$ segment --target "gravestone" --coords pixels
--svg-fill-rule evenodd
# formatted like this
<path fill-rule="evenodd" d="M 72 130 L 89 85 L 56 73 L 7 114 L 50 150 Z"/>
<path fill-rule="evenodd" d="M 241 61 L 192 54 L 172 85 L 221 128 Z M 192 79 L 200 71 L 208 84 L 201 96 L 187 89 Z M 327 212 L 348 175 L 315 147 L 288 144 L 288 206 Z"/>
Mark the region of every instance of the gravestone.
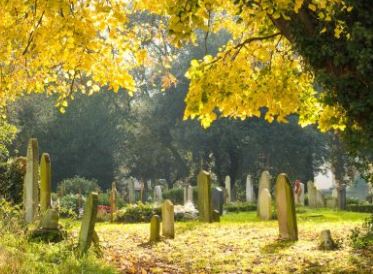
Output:
<path fill-rule="evenodd" d="M 316 194 L 317 190 L 313 182 L 309 181 L 307 182 L 308 196 L 308 206 L 312 208 L 316 208 L 317 207 L 316 198 Z"/>
<path fill-rule="evenodd" d="M 158 185 L 154 187 L 154 202 L 159 204 L 160 203 L 161 203 L 163 199 L 162 194 L 162 189 L 160 185 Z"/>
<path fill-rule="evenodd" d="M 338 198 L 338 192 L 337 188 L 333 188 L 331 196 L 334 198 Z"/>
<path fill-rule="evenodd" d="M 162 235 L 167 238 L 174 238 L 175 234 L 174 227 L 174 207 L 173 203 L 169 200 L 165 200 L 162 206 Z"/>
<path fill-rule="evenodd" d="M 331 236 L 331 234 L 330 230 L 323 230 L 320 235 L 320 248 L 324 250 L 333 250 L 336 246 L 336 245 Z"/>
<path fill-rule="evenodd" d="M 229 203 L 232 201 L 231 184 L 231 180 L 230 176 L 226 176 L 225 179 L 225 188 L 227 195 L 226 202 Z"/>
<path fill-rule="evenodd" d="M 112 188 L 110 193 L 109 202 L 110 200 L 111 214 L 111 221 L 114 221 L 114 214 L 116 213 L 117 209 L 117 198 L 118 192 L 116 188 L 116 184 L 114 181 L 112 184 Z"/>
<path fill-rule="evenodd" d="M 250 203 L 254 203 L 255 201 L 255 195 L 253 186 L 252 179 L 251 175 L 247 175 L 246 182 L 246 201 Z"/>
<path fill-rule="evenodd" d="M 346 188 L 345 186 L 341 186 L 338 190 L 338 208 L 342 210 L 345 210 L 346 208 Z"/>
<path fill-rule="evenodd" d="M 333 197 L 328 197 L 330 198 L 326 199 L 326 207 L 329 208 L 337 208 L 338 206 L 338 202 L 337 198 Z"/>
<path fill-rule="evenodd" d="M 304 205 L 304 184 L 299 181 L 301 180 L 296 180 L 294 184 L 294 200 L 296 205 Z"/>
<path fill-rule="evenodd" d="M 193 203 L 193 189 L 191 185 L 188 184 L 184 186 L 184 205 L 188 203 Z"/>
<path fill-rule="evenodd" d="M 26 173 L 24 179 L 23 204 L 25 212 L 25 220 L 27 224 L 32 223 L 38 215 L 39 195 L 39 187 L 38 183 L 39 177 L 39 165 L 38 161 L 39 159 L 38 148 L 38 144 L 37 139 L 31 138 L 28 143 L 26 161 L 27 161 L 26 166 Z"/>
<path fill-rule="evenodd" d="M 150 226 L 150 242 L 156 242 L 160 240 L 160 217 L 157 215 L 153 215 L 151 219 Z"/>
<path fill-rule="evenodd" d="M 88 250 L 95 236 L 95 232 L 94 229 L 96 220 L 97 212 L 98 198 L 98 194 L 93 192 L 91 192 L 88 197 L 85 204 L 84 208 L 84 212 L 79 236 L 79 250 L 81 255 L 84 255 Z"/>
<path fill-rule="evenodd" d="M 303 183 L 300 184 L 301 188 L 301 193 L 299 198 L 300 200 L 300 205 L 304 206 L 305 204 L 305 187 Z"/>
<path fill-rule="evenodd" d="M 293 190 L 290 183 L 288 178 L 286 174 L 282 173 L 277 177 L 275 189 L 276 197 L 277 217 L 279 226 L 279 230 L 280 238 L 286 240 L 298 240 L 298 233 L 296 215 Z"/>
<path fill-rule="evenodd" d="M 316 206 L 317 208 L 321 208 L 325 207 L 325 199 L 323 195 L 320 190 L 317 190 L 316 188 Z"/>
<path fill-rule="evenodd" d="M 263 220 L 271 220 L 272 218 L 272 198 L 270 193 L 268 189 L 267 188 L 263 188 L 261 192 L 258 201 L 258 213 L 259 217 Z"/>
<path fill-rule="evenodd" d="M 257 210 L 257 215 L 260 216 L 259 211 L 259 203 L 261 191 L 264 189 L 267 189 L 271 194 L 271 177 L 268 171 L 263 171 L 261 174 L 259 181 L 258 192 Z"/>
<path fill-rule="evenodd" d="M 41 215 L 45 213 L 49 207 L 50 209 L 51 207 L 51 162 L 49 154 L 45 153 L 43 153 L 41 157 L 40 168 L 40 209 Z"/>
<path fill-rule="evenodd" d="M 212 206 L 213 210 L 217 210 L 219 213 L 219 215 L 222 215 L 223 213 L 224 195 L 224 190 L 220 187 L 214 187 L 212 190 Z"/>
<path fill-rule="evenodd" d="M 52 209 L 47 209 L 42 218 L 39 227 L 43 229 L 48 229 L 52 230 L 54 229 L 58 229 L 58 220 L 59 220 L 57 211 Z"/>
<path fill-rule="evenodd" d="M 29 239 L 33 241 L 38 241 L 48 242 L 46 243 L 54 242 L 54 243 L 62 241 L 66 236 L 66 231 L 61 230 L 59 227 L 58 220 L 58 213 L 56 210 L 49 208 L 43 214 L 39 225 L 37 229 L 31 231 Z"/>
<path fill-rule="evenodd" d="M 212 207 L 211 186 L 211 178 L 209 173 L 203 170 L 201 170 L 197 178 L 198 192 L 198 202 L 199 216 L 199 220 L 203 222 L 211 222 L 213 221 L 212 214 Z"/>
<path fill-rule="evenodd" d="M 128 186 L 127 184 L 128 190 L 128 200 L 130 204 L 132 204 L 136 202 L 135 189 L 135 185 L 134 185 L 135 183 L 133 179 L 134 178 L 130 178 L 130 180 L 128 180 Z"/>

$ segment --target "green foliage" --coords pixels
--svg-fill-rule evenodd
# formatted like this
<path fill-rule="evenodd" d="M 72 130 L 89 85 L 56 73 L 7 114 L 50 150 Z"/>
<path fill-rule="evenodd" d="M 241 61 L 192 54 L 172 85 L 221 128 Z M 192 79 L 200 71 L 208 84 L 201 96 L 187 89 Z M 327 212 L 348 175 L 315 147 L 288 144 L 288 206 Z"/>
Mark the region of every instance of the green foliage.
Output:
<path fill-rule="evenodd" d="M 98 204 L 101 205 L 110 206 L 110 193 L 104 192 L 98 194 Z M 117 194 L 116 201 L 117 208 L 120 208 L 124 206 L 125 204 L 125 202 L 122 196 Z"/>
<path fill-rule="evenodd" d="M 23 157 L 19 157 L 17 158 L 11 158 L 6 162 L 0 163 L 0 192 L 7 200 L 11 201 L 15 204 L 22 203 L 23 187 L 23 183 L 26 165 Z"/>
<path fill-rule="evenodd" d="M 1 235 L 6 232 L 18 232 L 20 231 L 22 227 L 23 215 L 21 210 L 19 206 L 14 206 L 9 202 L 3 199 L 0 199 L 0 235 Z"/>
<path fill-rule="evenodd" d="M 235 202 L 233 203 L 225 204 L 224 206 L 224 210 L 228 212 L 243 212 L 252 211 L 256 211 L 257 206 L 255 204 L 244 202 Z"/>
<path fill-rule="evenodd" d="M 144 204 L 140 202 L 137 204 L 132 204 L 120 209 L 115 215 L 114 220 L 117 222 L 131 223 L 146 222 L 150 222 L 151 217 L 155 214 L 159 216 L 161 216 L 161 209 L 159 208 L 155 208 L 150 204 Z"/>
<path fill-rule="evenodd" d="M 371 204 L 353 204 L 349 204 L 351 205 L 347 205 L 346 208 L 347 211 L 360 212 L 372 213 L 373 211 L 373 205 Z"/>
<path fill-rule="evenodd" d="M 74 194 L 66 194 L 68 195 L 64 195 L 60 200 L 60 207 L 59 211 L 60 215 L 64 217 L 68 217 L 72 218 L 77 216 L 79 209 L 79 199 L 78 195 Z M 84 202 L 85 198 L 83 196 L 82 198 L 82 204 L 84 204 Z"/>
<path fill-rule="evenodd" d="M 164 199 L 168 199 L 172 201 L 173 204 L 183 204 L 184 202 L 184 192 L 183 188 L 173 188 L 163 192 L 162 195 Z"/>
<path fill-rule="evenodd" d="M 76 176 L 75 177 L 67 179 L 65 179 L 61 182 L 59 183 L 58 188 L 58 192 L 63 195 L 70 194 L 77 194 L 86 195 L 90 193 L 91 192 L 98 192 L 100 189 L 96 180 L 90 180 L 82 177 Z"/>
<path fill-rule="evenodd" d="M 359 249 L 364 249 L 373 248 L 373 214 L 368 218 L 366 219 L 362 227 L 363 228 L 356 228 L 351 231 L 351 235 L 350 237 L 353 247 Z"/>

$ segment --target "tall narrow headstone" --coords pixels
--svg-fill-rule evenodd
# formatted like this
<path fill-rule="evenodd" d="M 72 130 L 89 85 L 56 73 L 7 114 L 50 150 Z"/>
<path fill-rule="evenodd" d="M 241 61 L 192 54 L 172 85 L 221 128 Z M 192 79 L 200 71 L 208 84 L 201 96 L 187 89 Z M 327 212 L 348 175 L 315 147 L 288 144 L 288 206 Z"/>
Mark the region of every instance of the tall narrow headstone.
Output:
<path fill-rule="evenodd" d="M 39 165 L 38 161 L 39 159 L 38 148 L 38 144 L 37 139 L 31 138 L 29 141 L 27 151 L 27 156 L 26 173 L 24 179 L 24 197 L 23 202 L 25 213 L 25 220 L 28 224 L 33 222 L 38 215 L 39 197 L 39 187 L 38 183 L 39 177 Z"/>
<path fill-rule="evenodd" d="M 257 214 L 259 217 L 259 204 L 261 191 L 264 189 L 267 189 L 271 194 L 271 177 L 269 172 L 265 170 L 265 171 L 262 172 L 259 181 L 258 193 L 257 210 Z"/>
<path fill-rule="evenodd" d="M 300 202 L 300 205 L 304 206 L 305 204 L 305 187 L 303 183 L 300 184 L 301 189 L 301 193 L 299 198 Z"/>
<path fill-rule="evenodd" d="M 112 184 L 112 188 L 110 192 L 110 196 L 109 198 L 111 210 L 111 221 L 114 221 L 114 214 L 116 213 L 117 209 L 117 197 L 118 193 L 116 188 L 116 184 L 114 181 Z"/>
<path fill-rule="evenodd" d="M 191 185 L 188 184 L 184 186 L 184 205 L 188 203 L 193 203 L 193 189 Z"/>
<path fill-rule="evenodd" d="M 263 220 L 271 220 L 272 218 L 272 198 L 270 193 L 268 189 L 267 188 L 263 188 L 261 192 L 258 201 L 258 213 L 259 217 Z"/>
<path fill-rule="evenodd" d="M 163 199 L 162 194 L 162 189 L 160 185 L 158 185 L 154 187 L 154 202 L 157 203 L 161 203 Z"/>
<path fill-rule="evenodd" d="M 211 222 L 213 221 L 212 214 L 212 209 L 211 188 L 211 180 L 210 175 L 207 171 L 201 170 L 197 178 L 198 188 L 198 202 L 199 216 L 199 220 L 203 222 Z"/>
<path fill-rule="evenodd" d="M 153 215 L 151 219 L 150 226 L 150 242 L 156 242 L 160 240 L 160 217 L 157 215 Z"/>
<path fill-rule="evenodd" d="M 282 173 L 277 177 L 275 189 L 276 197 L 277 216 L 278 220 L 280 237 L 281 239 L 290 240 L 298 240 L 298 233 L 296 215 L 294 199 L 293 191 L 290 183 L 288 179 L 286 174 Z"/>
<path fill-rule="evenodd" d="M 226 202 L 229 203 L 232 201 L 231 185 L 231 180 L 230 176 L 226 176 L 225 179 L 225 187 L 227 195 Z"/>
<path fill-rule="evenodd" d="M 223 213 L 224 195 L 224 190 L 220 187 L 216 187 L 212 188 L 212 206 L 213 210 L 217 210 L 219 213 L 219 215 L 222 215 Z"/>
<path fill-rule="evenodd" d="M 88 197 L 85 204 L 84 209 L 84 215 L 83 215 L 81 227 L 79 237 L 79 247 L 80 253 L 81 255 L 85 254 L 88 250 L 94 237 L 95 232 L 94 231 L 97 213 L 98 198 L 98 194 L 93 192 L 91 192 Z"/>
<path fill-rule="evenodd" d="M 136 202 L 135 190 L 134 181 L 132 178 L 128 181 L 128 197 L 129 203 L 133 204 L 134 203 Z"/>
<path fill-rule="evenodd" d="M 313 182 L 312 181 L 308 181 L 307 183 L 308 197 L 308 206 L 312 208 L 316 208 L 317 206 L 316 198 L 316 194 L 317 190 Z"/>
<path fill-rule="evenodd" d="M 48 208 L 51 208 L 51 162 L 49 154 L 45 153 L 43 153 L 41 157 L 40 168 L 40 211 L 42 215 L 46 212 Z"/>
<path fill-rule="evenodd" d="M 247 175 L 246 182 L 246 201 L 252 203 L 256 202 L 255 201 L 255 197 L 254 190 L 253 186 L 252 179 L 251 175 Z"/>
<path fill-rule="evenodd" d="M 345 186 L 341 186 L 338 190 L 338 208 L 342 210 L 345 210 L 346 208 L 346 188 Z"/>
<path fill-rule="evenodd" d="M 173 203 L 169 200 L 165 200 L 162 206 L 162 235 L 167 238 L 174 238 L 175 234 L 174 225 L 174 207 Z"/>
<path fill-rule="evenodd" d="M 316 188 L 316 206 L 317 208 L 321 208 L 325 207 L 325 199 L 323 195 L 320 190 L 317 190 Z"/>

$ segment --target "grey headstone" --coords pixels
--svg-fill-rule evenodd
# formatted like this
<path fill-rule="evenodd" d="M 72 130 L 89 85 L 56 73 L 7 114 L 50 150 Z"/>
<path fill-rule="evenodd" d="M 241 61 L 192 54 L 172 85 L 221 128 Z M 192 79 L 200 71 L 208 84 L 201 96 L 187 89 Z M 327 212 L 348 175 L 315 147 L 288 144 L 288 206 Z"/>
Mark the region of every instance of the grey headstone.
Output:
<path fill-rule="evenodd" d="M 212 190 L 212 202 L 213 210 L 217 210 L 221 216 L 223 213 L 224 195 L 224 190 L 220 187 L 214 187 Z"/>

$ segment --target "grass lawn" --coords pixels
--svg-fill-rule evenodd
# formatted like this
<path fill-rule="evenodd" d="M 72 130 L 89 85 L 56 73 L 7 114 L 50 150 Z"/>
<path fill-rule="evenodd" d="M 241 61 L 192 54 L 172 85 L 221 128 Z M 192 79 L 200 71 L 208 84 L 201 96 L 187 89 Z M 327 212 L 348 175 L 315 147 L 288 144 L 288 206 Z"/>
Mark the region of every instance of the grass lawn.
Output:
<path fill-rule="evenodd" d="M 160 242 L 155 244 L 148 244 L 150 224 L 118 224 L 98 223 L 96 229 L 99 235 L 105 260 L 109 262 L 123 273 L 273 273 L 373 273 L 373 252 L 361 253 L 352 249 L 349 244 L 350 231 L 353 227 L 360 226 L 362 222 L 369 214 L 333 211 L 324 209 L 312 210 L 300 208 L 298 215 L 299 242 L 281 242 L 277 240 L 278 234 L 278 228 L 277 221 L 262 221 L 256 218 L 256 212 L 242 213 L 233 213 L 223 216 L 220 223 L 206 224 L 195 222 L 176 223 L 175 231 L 176 235 L 174 240 L 164 239 Z M 334 239 L 340 243 L 340 249 L 333 251 L 323 251 L 318 249 L 319 238 L 320 232 L 324 229 L 330 229 Z"/>

